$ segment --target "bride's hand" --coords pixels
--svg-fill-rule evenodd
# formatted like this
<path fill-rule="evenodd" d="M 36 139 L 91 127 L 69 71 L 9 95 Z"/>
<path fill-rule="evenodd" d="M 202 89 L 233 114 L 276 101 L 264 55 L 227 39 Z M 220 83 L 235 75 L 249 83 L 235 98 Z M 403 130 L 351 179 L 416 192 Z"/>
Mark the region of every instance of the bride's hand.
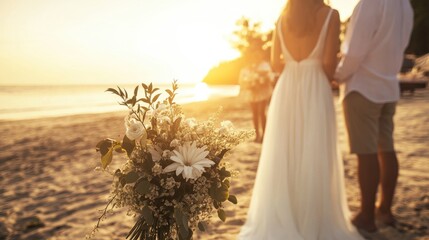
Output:
<path fill-rule="evenodd" d="M 338 89 L 339 88 L 339 84 L 336 80 L 335 78 L 334 80 L 331 80 L 330 82 L 332 90 L 333 89 Z"/>

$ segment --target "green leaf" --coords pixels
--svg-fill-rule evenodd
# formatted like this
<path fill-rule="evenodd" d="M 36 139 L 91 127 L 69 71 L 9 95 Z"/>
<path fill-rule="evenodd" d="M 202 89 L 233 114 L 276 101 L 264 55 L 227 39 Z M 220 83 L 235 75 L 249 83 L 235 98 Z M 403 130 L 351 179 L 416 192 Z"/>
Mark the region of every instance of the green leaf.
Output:
<path fill-rule="evenodd" d="M 182 225 L 182 220 L 183 214 L 180 208 L 176 207 L 174 209 L 174 214 L 175 220 L 177 225 Z"/>
<path fill-rule="evenodd" d="M 126 150 L 128 157 L 131 157 L 131 154 L 135 147 L 136 146 L 135 141 L 136 140 L 131 140 L 125 135 L 122 142 L 121 147 Z"/>
<path fill-rule="evenodd" d="M 229 201 L 234 204 L 237 204 L 238 202 L 238 201 L 235 195 L 229 195 L 228 200 Z"/>
<path fill-rule="evenodd" d="M 155 136 L 157 133 L 155 130 L 157 127 L 157 119 L 154 117 L 152 117 L 151 120 L 151 125 L 155 132 Z"/>
<path fill-rule="evenodd" d="M 137 101 L 142 101 L 148 104 L 150 104 L 150 103 L 149 99 L 145 98 L 141 98 Z"/>
<path fill-rule="evenodd" d="M 216 185 L 212 185 L 209 190 L 209 195 L 216 201 L 220 203 L 225 201 L 228 199 L 229 195 L 229 190 L 228 186 L 224 183 L 222 183 L 220 188 L 217 188 Z M 214 205 L 215 207 L 217 206 L 215 205 Z"/>
<path fill-rule="evenodd" d="M 215 200 L 214 199 L 213 204 L 215 208 L 215 209 L 219 209 L 221 207 L 221 203 Z"/>
<path fill-rule="evenodd" d="M 188 228 L 188 223 L 189 221 L 187 215 L 183 213 L 182 216 L 182 223 L 184 227 Z"/>
<path fill-rule="evenodd" d="M 223 202 L 227 200 L 229 196 L 229 194 L 228 189 L 226 189 L 222 187 L 216 190 L 215 199 L 216 200 L 220 202 Z"/>
<path fill-rule="evenodd" d="M 212 185 L 209 189 L 209 195 L 214 199 L 215 198 L 216 190 L 216 185 Z"/>
<path fill-rule="evenodd" d="M 170 98 L 173 94 L 174 93 L 170 90 L 168 89 L 166 90 L 165 91 L 169 94 Z"/>
<path fill-rule="evenodd" d="M 132 106 L 136 106 L 135 105 L 137 101 L 136 100 L 136 96 L 133 96 L 133 97 L 125 102 L 127 104 L 131 104 Z"/>
<path fill-rule="evenodd" d="M 142 210 L 142 214 L 146 222 L 149 226 L 152 226 L 154 222 L 153 214 L 151 209 L 149 207 L 145 206 Z"/>
<path fill-rule="evenodd" d="M 217 210 L 219 211 L 217 211 L 219 219 L 223 221 L 224 223 L 226 219 L 226 214 L 225 214 L 224 210 L 220 209 Z"/>
<path fill-rule="evenodd" d="M 184 216 L 184 215 L 181 209 L 179 208 L 175 208 L 174 211 L 174 215 L 176 223 L 179 228 L 179 233 L 182 238 L 187 239 L 189 234 L 189 228 L 188 226 L 184 226 L 184 220 L 183 222 Z"/>
<path fill-rule="evenodd" d="M 152 101 L 152 102 L 156 102 L 160 96 L 162 94 L 159 94 L 155 95 L 155 96 Z"/>
<path fill-rule="evenodd" d="M 121 145 L 120 145 L 116 143 L 115 147 L 114 145 L 114 150 L 119 153 L 125 152 L 124 151 L 124 150 Z"/>
<path fill-rule="evenodd" d="M 149 193 L 150 193 L 150 182 L 145 179 L 139 179 L 135 185 L 134 187 L 135 191 L 141 195 L 145 195 Z"/>
<path fill-rule="evenodd" d="M 134 90 L 134 97 L 136 97 L 138 93 L 138 87 L 140 86 L 137 85 Z"/>
<path fill-rule="evenodd" d="M 106 153 L 107 153 L 112 146 L 113 144 L 113 140 L 109 139 L 105 139 L 97 143 L 96 147 L 96 151 L 99 151 L 103 157 Z"/>
<path fill-rule="evenodd" d="M 113 154 L 113 147 L 111 147 L 106 154 L 101 157 L 101 164 L 104 170 L 105 169 L 106 169 L 108 165 L 112 162 Z"/>
<path fill-rule="evenodd" d="M 124 93 L 120 87 L 118 86 L 117 85 L 118 90 L 119 90 L 121 98 L 122 97 L 124 97 Z"/>
<path fill-rule="evenodd" d="M 134 172 L 133 170 L 132 172 L 130 172 L 123 176 L 123 179 L 125 183 L 132 183 L 136 182 L 139 178 L 139 177 L 138 173 Z"/>
<path fill-rule="evenodd" d="M 174 122 L 172 126 L 172 131 L 174 135 L 178 130 L 180 126 L 181 121 L 181 117 L 180 117 L 178 118 L 174 121 Z"/>
<path fill-rule="evenodd" d="M 123 175 L 120 169 L 117 169 L 114 174 L 116 177 L 122 177 Z"/>
<path fill-rule="evenodd" d="M 229 180 L 224 180 L 223 184 L 225 185 L 228 190 L 230 188 L 230 184 Z"/>
<path fill-rule="evenodd" d="M 180 234 L 179 235 L 179 239 L 177 240 L 192 240 L 193 233 L 192 229 L 188 228 L 187 232 L 188 230 L 188 232 L 187 236 L 183 236 Z M 180 232 L 180 228 L 179 231 Z"/>
<path fill-rule="evenodd" d="M 143 169 L 146 173 L 151 174 L 152 172 L 152 168 L 154 167 L 155 163 L 153 162 L 151 154 L 146 154 L 145 157 L 144 162 L 143 160 L 142 167 Z"/>
<path fill-rule="evenodd" d="M 205 232 L 206 230 L 205 224 L 203 222 L 199 222 L 198 225 L 198 227 L 201 232 Z"/>
<path fill-rule="evenodd" d="M 105 92 L 110 92 L 119 96 L 120 95 L 118 91 L 117 90 L 112 88 L 107 88 L 109 89 L 105 90 Z"/>
<path fill-rule="evenodd" d="M 228 171 L 227 171 L 225 167 L 222 167 L 220 171 L 220 173 L 221 179 L 225 179 L 227 177 L 231 177 L 231 173 Z"/>

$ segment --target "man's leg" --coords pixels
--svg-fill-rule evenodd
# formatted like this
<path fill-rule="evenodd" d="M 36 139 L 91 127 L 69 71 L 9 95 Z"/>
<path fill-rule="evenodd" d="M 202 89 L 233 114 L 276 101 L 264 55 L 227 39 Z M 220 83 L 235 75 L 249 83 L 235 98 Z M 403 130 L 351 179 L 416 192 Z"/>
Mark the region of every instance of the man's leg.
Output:
<path fill-rule="evenodd" d="M 395 223 L 395 219 L 393 215 L 391 210 L 395 192 L 398 177 L 399 169 L 399 165 L 397 157 L 395 152 L 380 152 L 379 155 L 381 174 L 380 182 L 381 184 L 381 199 L 380 204 L 377 211 L 377 216 L 381 222 L 388 225 L 392 225 Z"/>
<path fill-rule="evenodd" d="M 372 232 L 377 230 L 375 223 L 375 205 L 376 195 L 380 177 L 380 170 L 377 152 L 379 120 L 382 104 L 373 103 L 357 92 L 351 92 L 344 100 L 343 105 L 345 120 L 349 138 L 350 152 L 358 155 L 358 178 L 361 196 L 361 209 L 351 222 L 360 229 Z"/>
<path fill-rule="evenodd" d="M 396 222 L 391 210 L 397 182 L 399 170 L 399 165 L 395 150 L 393 137 L 394 125 L 393 118 L 396 111 L 396 103 L 386 103 L 381 110 L 381 115 L 379 121 L 379 140 L 378 144 L 379 152 L 379 159 L 381 174 L 380 182 L 381 186 L 381 200 L 377 212 L 377 217 L 383 224 L 392 225 Z"/>
<path fill-rule="evenodd" d="M 358 154 L 358 178 L 361 195 L 361 209 L 360 211 L 351 222 L 358 228 L 363 229 L 367 231 L 372 232 L 377 230 L 375 223 L 375 207 L 376 195 L 378 187 L 379 181 L 379 164 L 377 154 Z"/>

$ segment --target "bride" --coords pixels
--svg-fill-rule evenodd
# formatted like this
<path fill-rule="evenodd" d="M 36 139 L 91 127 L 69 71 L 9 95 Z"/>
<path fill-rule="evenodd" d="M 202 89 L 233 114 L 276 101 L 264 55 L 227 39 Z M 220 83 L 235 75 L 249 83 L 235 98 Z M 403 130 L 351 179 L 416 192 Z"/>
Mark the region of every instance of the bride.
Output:
<path fill-rule="evenodd" d="M 237 239 L 248 240 L 344 240 L 362 239 L 349 221 L 349 215 L 344 188 L 343 165 L 338 152 L 335 113 L 329 79 L 333 77 L 337 60 L 336 55 L 339 50 L 339 13 L 325 5 L 322 0 L 289 0 L 278 21 L 273 39 L 272 61 L 274 67 L 278 66 L 282 55 L 285 62 L 285 66 L 280 76 L 274 91 L 269 109 L 265 135 L 257 174 L 247 219 Z"/>

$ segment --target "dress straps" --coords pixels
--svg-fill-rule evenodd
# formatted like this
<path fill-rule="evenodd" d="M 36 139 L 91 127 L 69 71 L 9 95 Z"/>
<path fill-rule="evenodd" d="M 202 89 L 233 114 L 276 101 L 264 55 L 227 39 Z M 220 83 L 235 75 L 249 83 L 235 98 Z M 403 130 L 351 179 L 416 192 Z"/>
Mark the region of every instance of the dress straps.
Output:
<path fill-rule="evenodd" d="M 330 10 L 326 17 L 323 25 L 318 37 L 316 44 L 313 49 L 309 55 L 309 56 L 304 59 L 303 60 L 315 57 L 313 55 L 317 53 L 321 47 L 323 48 L 327 33 L 328 27 L 333 10 L 334 9 L 330 9 Z M 286 60 L 293 61 L 297 62 L 296 61 L 293 57 L 288 50 L 288 49 L 283 38 L 282 27 L 282 18 L 280 15 L 277 26 L 279 39 L 282 51 L 283 54 L 286 59 Z"/>

